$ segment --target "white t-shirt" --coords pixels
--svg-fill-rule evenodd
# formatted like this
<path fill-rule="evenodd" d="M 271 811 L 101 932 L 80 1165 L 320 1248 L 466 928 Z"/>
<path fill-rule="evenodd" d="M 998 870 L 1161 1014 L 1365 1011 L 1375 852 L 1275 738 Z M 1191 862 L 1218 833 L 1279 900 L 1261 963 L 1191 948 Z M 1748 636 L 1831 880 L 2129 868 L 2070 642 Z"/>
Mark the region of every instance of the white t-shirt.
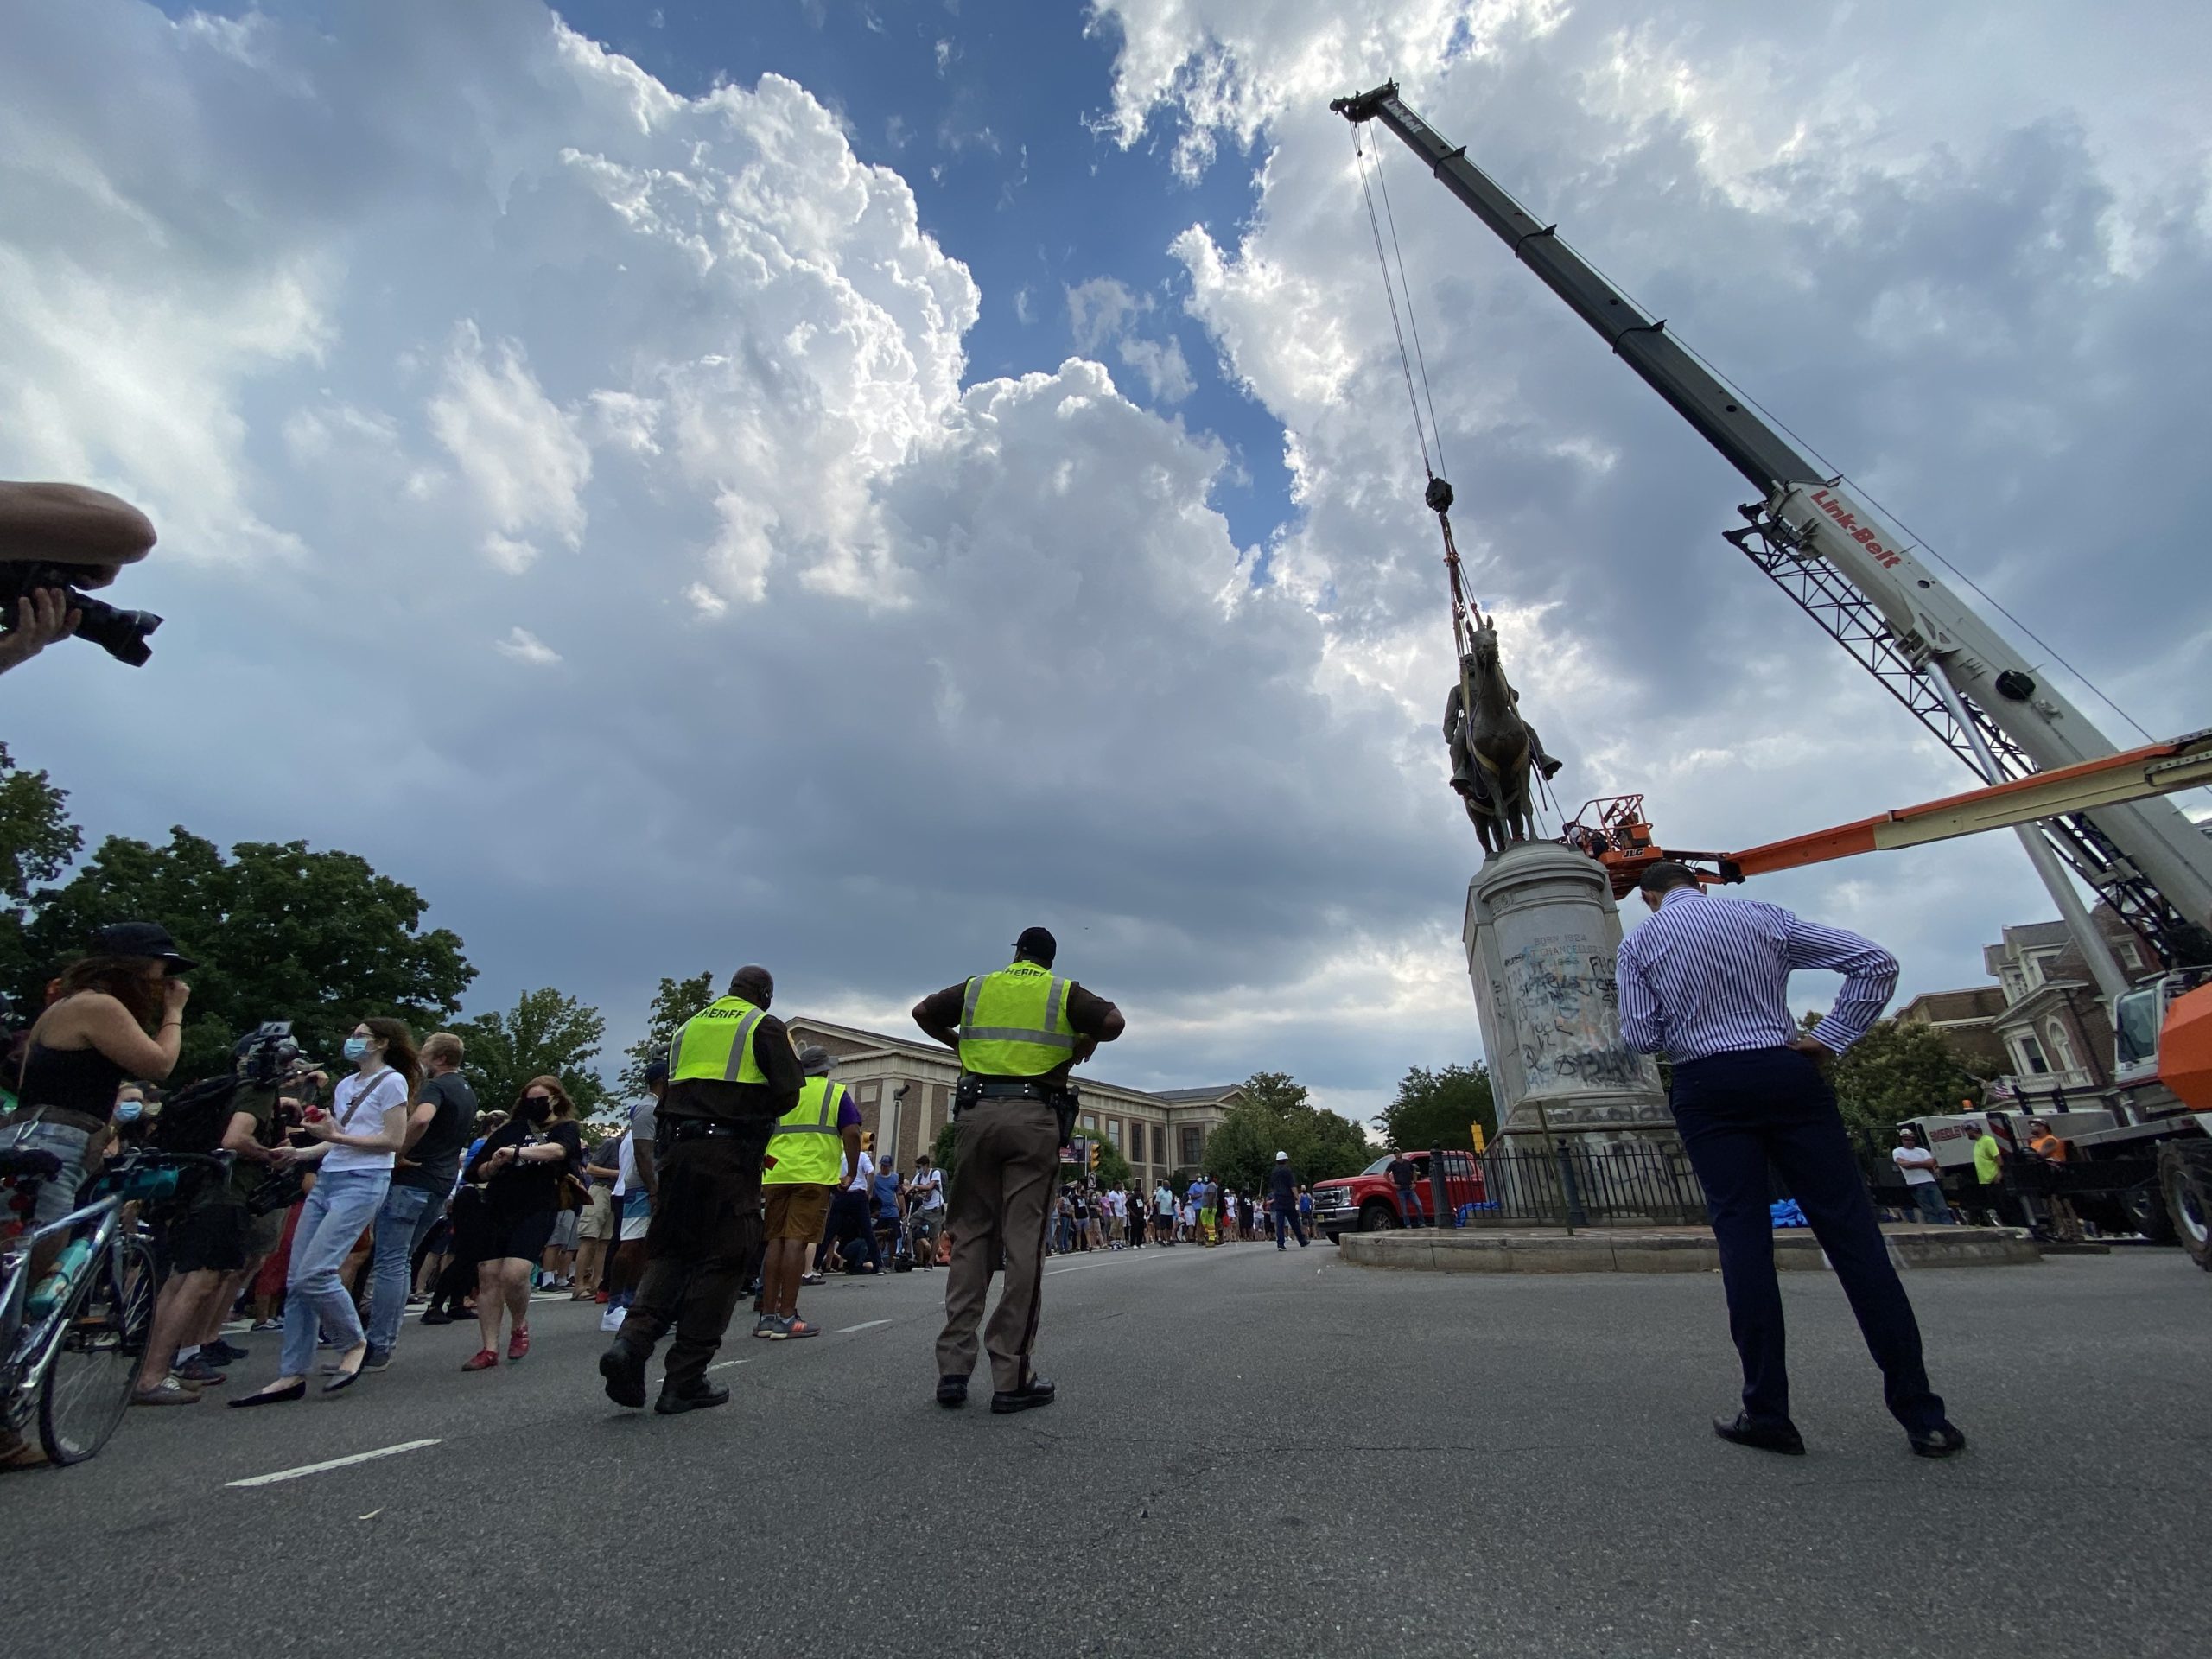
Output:
<path fill-rule="evenodd" d="M 1899 1146 L 1893 1150 L 1892 1157 L 1909 1185 L 1935 1183 L 1937 1179 L 1934 1170 L 1934 1156 L 1927 1148 Z"/>
<path fill-rule="evenodd" d="M 1169 1188 L 1163 1185 L 1155 1190 L 1154 1196 L 1155 1211 L 1161 1216 L 1173 1216 L 1175 1208 L 1173 1196 Z"/>
<path fill-rule="evenodd" d="M 386 1068 L 365 1079 L 359 1072 L 339 1080 L 334 1090 L 332 1113 L 337 1129 L 345 1134 L 366 1136 L 383 1133 L 385 1111 L 405 1105 L 408 1093 L 406 1083 L 398 1072 Z M 392 1151 L 371 1152 L 335 1144 L 320 1161 L 322 1172 L 391 1171 L 397 1156 Z"/>
<path fill-rule="evenodd" d="M 870 1154 L 863 1150 L 859 1155 L 859 1169 L 857 1174 L 850 1174 L 852 1166 L 849 1158 L 841 1160 L 841 1179 L 849 1189 L 865 1192 L 869 1191 L 875 1170 L 874 1161 Z"/>
<path fill-rule="evenodd" d="M 932 1169 L 917 1173 L 909 1183 L 910 1211 L 926 1211 L 941 1208 L 943 1202 L 941 1172 Z"/>

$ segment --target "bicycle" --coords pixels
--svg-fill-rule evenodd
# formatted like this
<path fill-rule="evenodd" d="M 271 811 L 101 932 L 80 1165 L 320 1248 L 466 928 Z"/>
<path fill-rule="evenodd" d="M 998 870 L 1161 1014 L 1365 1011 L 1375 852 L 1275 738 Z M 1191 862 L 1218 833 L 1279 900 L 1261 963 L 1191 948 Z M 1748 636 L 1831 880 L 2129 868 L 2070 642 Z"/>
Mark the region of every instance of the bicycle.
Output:
<path fill-rule="evenodd" d="M 124 1214 L 126 1205 L 174 1202 L 192 1171 L 221 1167 L 222 1159 L 199 1154 L 132 1152 L 116 1159 L 79 1190 L 79 1206 L 52 1224 L 26 1230 L 0 1245 L 0 1430 L 19 1436 L 35 1419 L 40 1445 L 53 1465 L 86 1461 L 105 1446 L 127 1408 L 147 1341 L 158 1283 L 155 1257 L 144 1229 Z M 0 1152 L 0 1185 L 14 1188 L 19 1200 L 59 1169 L 51 1154 Z M 43 1240 L 68 1239 L 35 1287 L 32 1282 L 33 1253 Z"/>

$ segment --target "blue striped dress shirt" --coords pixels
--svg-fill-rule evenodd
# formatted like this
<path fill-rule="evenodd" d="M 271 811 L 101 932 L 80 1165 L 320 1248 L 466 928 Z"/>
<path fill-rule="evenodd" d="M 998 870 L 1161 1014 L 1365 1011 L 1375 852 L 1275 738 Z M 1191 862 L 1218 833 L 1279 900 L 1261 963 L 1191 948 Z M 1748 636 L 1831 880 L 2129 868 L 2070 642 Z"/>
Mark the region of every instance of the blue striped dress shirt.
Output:
<path fill-rule="evenodd" d="M 1713 898 L 1699 890 L 1683 887 L 1666 893 L 1659 910 L 1624 940 L 1617 958 L 1620 1023 L 1628 1047 L 1684 1063 L 1717 1053 L 1780 1046 L 1800 1032 L 1786 1002 L 1789 974 L 1800 969 L 1828 969 L 1847 976 L 1829 1012 L 1810 1035 L 1839 1054 L 1866 1033 L 1894 992 L 1899 963 L 1886 950 L 1854 933 L 1807 923 L 1784 908 L 1757 901 Z"/>

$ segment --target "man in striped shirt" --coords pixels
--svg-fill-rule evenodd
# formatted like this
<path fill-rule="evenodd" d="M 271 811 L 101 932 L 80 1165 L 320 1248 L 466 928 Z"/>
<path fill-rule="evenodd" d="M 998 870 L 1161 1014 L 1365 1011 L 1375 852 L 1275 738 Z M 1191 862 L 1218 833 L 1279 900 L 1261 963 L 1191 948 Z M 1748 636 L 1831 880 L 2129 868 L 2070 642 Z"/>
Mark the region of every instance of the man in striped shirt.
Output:
<path fill-rule="evenodd" d="M 1707 897 L 1687 866 L 1662 860 L 1642 876 L 1640 894 L 1655 915 L 1625 939 L 1617 957 L 1620 1020 L 1627 1046 L 1673 1061 L 1671 1105 L 1684 1147 L 1703 1186 L 1720 1257 L 1732 1332 L 1744 1367 L 1743 1410 L 1713 1428 L 1732 1443 L 1801 1455 L 1804 1442 L 1789 1418 L 1783 1314 L 1773 1258 L 1769 1166 L 1779 1172 L 1828 1256 L 1885 1380 L 1885 1400 L 1918 1456 L 1945 1458 L 1965 1446 L 1925 1376 L 1919 1328 L 1881 1236 L 1827 1081 L 1815 1062 L 1843 1052 L 1871 1027 L 1894 990 L 1898 964 L 1886 950 L 1858 935 L 1808 924 L 1778 906 Z M 1828 1015 L 1808 1033 L 1799 1029 L 1787 1009 L 1789 975 L 1799 969 L 1829 969 L 1846 976 Z"/>

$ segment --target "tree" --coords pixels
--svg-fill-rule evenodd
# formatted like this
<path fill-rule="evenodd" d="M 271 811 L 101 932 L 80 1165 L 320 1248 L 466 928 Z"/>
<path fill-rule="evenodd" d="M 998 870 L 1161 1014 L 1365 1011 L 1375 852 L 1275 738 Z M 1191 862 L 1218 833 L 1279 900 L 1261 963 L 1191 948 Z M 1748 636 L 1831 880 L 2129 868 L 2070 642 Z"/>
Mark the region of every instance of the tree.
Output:
<path fill-rule="evenodd" d="M 1099 1151 L 1099 1160 L 1095 1171 L 1087 1165 L 1061 1164 L 1061 1179 L 1079 1179 L 1095 1174 L 1102 1186 L 1126 1185 L 1133 1173 L 1130 1164 L 1119 1147 L 1094 1132 L 1079 1132 L 1077 1138 L 1088 1138 Z"/>
<path fill-rule="evenodd" d="M 66 816 L 67 792 L 53 785 L 45 772 L 18 769 L 4 744 L 0 744 L 0 987 L 14 989 L 35 978 L 24 938 L 28 905 L 34 886 L 55 881 L 81 849 L 82 833 Z M 12 1013 L 25 1023 L 35 1017 L 42 1002 L 35 999 L 17 1003 Z"/>
<path fill-rule="evenodd" d="M 1846 1125 L 1857 1129 L 1882 1130 L 1912 1117 L 1953 1110 L 1965 1097 L 1980 1103 L 1986 1082 L 1964 1066 L 1936 1028 L 1923 1023 L 1879 1020 L 1835 1062 L 1831 1078 Z"/>
<path fill-rule="evenodd" d="M 1275 1151 L 1287 1151 L 1299 1176 L 1308 1183 L 1353 1173 L 1372 1160 L 1372 1152 L 1359 1125 L 1340 1115 L 1312 1105 L 1306 1090 L 1286 1074 L 1261 1071 L 1241 1085 L 1241 1097 L 1207 1140 L 1203 1168 L 1235 1191 L 1263 1190 L 1273 1167 Z"/>
<path fill-rule="evenodd" d="M 550 988 L 524 992 L 511 1012 L 479 1014 L 452 1027 L 464 1042 L 463 1073 L 484 1109 L 510 1109 L 531 1078 L 544 1074 L 557 1077 L 576 1106 L 580 1117 L 587 1117 L 608 1098 L 605 1084 L 592 1065 L 605 1038 L 605 1021 L 598 1010 Z"/>
<path fill-rule="evenodd" d="M 165 845 L 110 836 L 62 887 L 39 891 L 8 992 L 29 1009 L 43 1006 L 45 985 L 64 963 L 80 954 L 95 928 L 126 919 L 160 922 L 197 961 L 176 1080 L 194 1078 L 227 1067 L 235 1037 L 266 1020 L 290 1020 L 305 1052 L 334 1064 L 346 1033 L 365 1016 L 398 1017 L 423 1035 L 457 1011 L 461 993 L 475 976 L 456 933 L 421 926 L 426 902 L 413 888 L 377 873 L 363 858 L 340 850 L 310 851 L 305 842 L 237 844 L 227 859 L 215 845 L 178 827 Z"/>
<path fill-rule="evenodd" d="M 1485 1065 L 1478 1061 L 1471 1066 L 1451 1064 L 1436 1071 L 1420 1066 L 1411 1068 L 1399 1084 L 1395 1099 L 1373 1122 L 1393 1147 L 1406 1150 L 1426 1150 L 1434 1147 L 1472 1149 L 1471 1125 L 1480 1122 L 1487 1141 L 1497 1136 L 1497 1118 L 1491 1079 Z"/>
<path fill-rule="evenodd" d="M 948 1184 L 952 1180 L 957 1157 L 957 1125 L 949 1120 L 939 1130 L 933 1145 L 933 1161 L 936 1167 L 942 1171 Z"/>
<path fill-rule="evenodd" d="M 693 1014 L 715 1000 L 711 971 L 681 980 L 663 978 L 649 1007 L 646 1034 L 624 1050 L 626 1060 L 618 1076 L 617 1085 L 624 1099 L 640 1100 L 647 1095 L 645 1069 L 654 1059 L 664 1058 L 677 1029 Z"/>

